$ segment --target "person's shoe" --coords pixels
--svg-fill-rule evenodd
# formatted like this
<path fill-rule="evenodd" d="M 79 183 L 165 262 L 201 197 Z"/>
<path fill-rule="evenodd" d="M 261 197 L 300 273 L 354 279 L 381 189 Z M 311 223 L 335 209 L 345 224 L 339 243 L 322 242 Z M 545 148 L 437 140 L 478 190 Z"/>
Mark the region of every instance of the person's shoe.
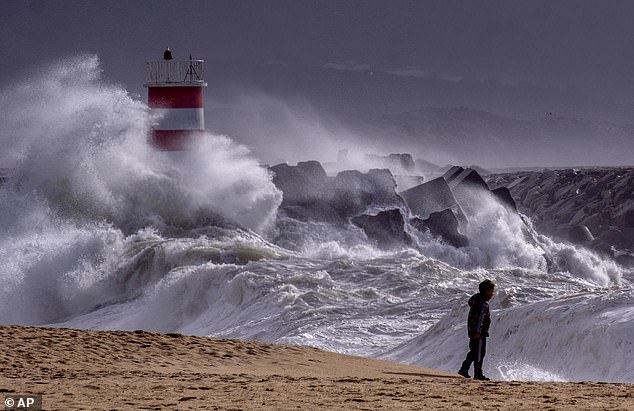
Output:
<path fill-rule="evenodd" d="M 468 372 L 469 371 L 463 370 L 462 369 L 458 371 L 458 374 L 466 378 L 471 378 L 471 377 Z"/>
<path fill-rule="evenodd" d="M 488 381 L 491 379 L 483 375 L 476 375 L 475 377 L 474 375 L 474 380 Z"/>

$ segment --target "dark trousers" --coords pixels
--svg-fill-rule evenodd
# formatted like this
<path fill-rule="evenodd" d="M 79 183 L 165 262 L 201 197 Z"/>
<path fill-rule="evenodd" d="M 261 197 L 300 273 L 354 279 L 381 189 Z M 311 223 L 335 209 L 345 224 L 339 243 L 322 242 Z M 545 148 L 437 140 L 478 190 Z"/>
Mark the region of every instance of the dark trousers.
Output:
<path fill-rule="evenodd" d="M 469 351 L 465 359 L 462 364 L 461 370 L 467 372 L 470 368 L 472 363 L 474 363 L 474 375 L 477 377 L 482 376 L 482 366 L 484 357 L 486 353 L 486 337 L 477 338 L 469 338 Z"/>

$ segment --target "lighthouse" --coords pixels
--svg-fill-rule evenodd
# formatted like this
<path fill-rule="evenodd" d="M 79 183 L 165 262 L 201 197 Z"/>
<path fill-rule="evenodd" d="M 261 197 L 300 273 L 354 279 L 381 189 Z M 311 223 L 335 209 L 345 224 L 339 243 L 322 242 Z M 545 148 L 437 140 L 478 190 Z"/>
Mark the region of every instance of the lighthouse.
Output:
<path fill-rule="evenodd" d="M 165 51 L 163 60 L 147 62 L 147 83 L 143 85 L 148 88 L 148 105 L 152 113 L 159 115 L 159 122 L 151 128 L 149 138 L 150 144 L 157 149 L 168 151 L 186 150 L 190 148 L 194 140 L 203 136 L 204 128 L 203 88 L 208 85 L 203 78 L 204 60 L 192 60 L 191 55 L 189 60 L 173 60 L 169 48 Z"/>

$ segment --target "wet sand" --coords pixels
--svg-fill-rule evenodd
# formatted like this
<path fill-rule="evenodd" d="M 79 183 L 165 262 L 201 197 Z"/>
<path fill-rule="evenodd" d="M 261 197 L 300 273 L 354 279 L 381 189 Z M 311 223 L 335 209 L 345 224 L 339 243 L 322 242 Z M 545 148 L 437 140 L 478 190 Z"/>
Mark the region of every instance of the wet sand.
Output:
<path fill-rule="evenodd" d="M 338 409 L 412 409 L 581 410 L 634 410 L 634 385 L 590 382 L 568 383 L 507 382 L 495 381 L 482 382 L 465 379 L 453 373 L 327 352 L 312 348 L 173 334 L 157 334 L 140 331 L 122 332 L 6 326 L 0 328 L 0 394 L 42 394 L 44 409 L 61 410 L 96 409 L 100 410 L 181 409 L 211 410 L 266 409 Z"/>

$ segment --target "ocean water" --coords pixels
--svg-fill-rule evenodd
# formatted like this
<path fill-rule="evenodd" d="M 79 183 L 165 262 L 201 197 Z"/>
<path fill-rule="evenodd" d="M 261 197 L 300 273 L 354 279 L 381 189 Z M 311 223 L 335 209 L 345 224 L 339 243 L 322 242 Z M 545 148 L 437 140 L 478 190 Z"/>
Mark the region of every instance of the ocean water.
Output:
<path fill-rule="evenodd" d="M 498 286 L 492 304 L 492 325 L 484 371 L 490 377 L 509 380 L 634 382 L 634 320 L 634 274 L 586 250 L 533 233 L 531 242 L 522 234 L 523 218 L 509 213 L 491 198 L 482 198 L 480 210 L 470 221 L 465 234 L 471 239 L 471 247 L 456 249 L 420 233 L 412 246 L 388 251 L 376 249 L 359 228 L 276 218 L 282 196 L 254 155 L 228 137 L 211 135 L 192 153 L 158 153 L 148 148 L 144 137 L 153 120 L 145 104 L 129 96 L 123 88 L 101 81 L 98 57 L 84 54 L 47 66 L 34 78 L 1 91 L 0 98 L 0 167 L 9 167 L 9 177 L 0 187 L 0 324 L 44 325 L 93 329 L 136 329 L 227 337 L 316 346 L 328 350 L 456 371 L 467 352 L 467 300 L 482 279 L 491 278 Z"/>

